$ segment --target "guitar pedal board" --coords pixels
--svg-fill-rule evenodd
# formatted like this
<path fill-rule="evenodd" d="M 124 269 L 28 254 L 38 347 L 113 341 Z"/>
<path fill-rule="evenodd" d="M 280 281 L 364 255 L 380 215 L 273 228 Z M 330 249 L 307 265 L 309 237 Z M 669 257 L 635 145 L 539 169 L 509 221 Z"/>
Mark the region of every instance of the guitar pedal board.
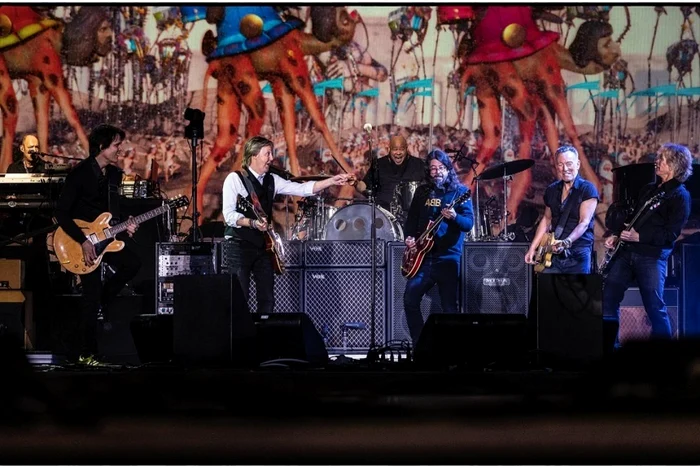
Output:
<path fill-rule="evenodd" d="M 219 269 L 218 254 L 218 244 L 205 242 L 199 243 L 156 243 L 156 268 L 157 276 L 155 296 L 156 300 L 156 315 L 172 315 L 174 311 L 174 284 L 173 277 L 178 276 L 205 275 L 217 274 Z"/>

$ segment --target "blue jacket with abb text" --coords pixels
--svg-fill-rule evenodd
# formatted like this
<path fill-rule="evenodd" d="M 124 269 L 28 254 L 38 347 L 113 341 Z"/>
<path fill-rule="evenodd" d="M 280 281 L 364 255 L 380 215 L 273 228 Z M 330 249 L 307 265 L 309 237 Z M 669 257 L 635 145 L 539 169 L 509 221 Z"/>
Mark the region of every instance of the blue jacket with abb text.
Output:
<path fill-rule="evenodd" d="M 417 189 L 410 207 L 406 223 L 404 227 L 404 233 L 406 237 L 413 237 L 417 239 L 427 228 L 429 221 L 439 217 L 442 209 L 467 192 L 467 188 L 461 185 L 455 190 L 446 191 L 431 184 L 424 184 Z M 444 219 L 435 233 L 434 238 L 435 243 L 428 256 L 442 259 L 453 258 L 458 261 L 461 256 L 465 233 L 472 229 L 474 219 L 471 199 L 469 198 L 454 207 L 457 215 L 455 219 L 451 220 Z"/>

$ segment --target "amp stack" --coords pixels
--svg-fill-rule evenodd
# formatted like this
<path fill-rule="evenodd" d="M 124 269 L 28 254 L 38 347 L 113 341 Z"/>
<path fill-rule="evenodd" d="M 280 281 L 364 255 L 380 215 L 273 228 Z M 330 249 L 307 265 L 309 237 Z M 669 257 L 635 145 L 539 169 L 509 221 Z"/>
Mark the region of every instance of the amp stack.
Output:
<path fill-rule="evenodd" d="M 371 241 L 358 240 L 356 241 L 307 241 L 304 250 L 304 311 L 310 318 L 323 337 L 329 352 L 338 352 L 367 351 L 371 344 L 371 326 L 372 322 L 371 291 L 370 285 L 373 283 L 375 290 L 375 339 L 377 344 L 384 343 L 385 331 L 386 303 L 385 284 L 387 263 L 386 258 L 386 242 L 377 239 L 373 256 L 371 250 Z M 373 282 L 371 275 L 372 261 L 376 262 L 376 275 Z"/>

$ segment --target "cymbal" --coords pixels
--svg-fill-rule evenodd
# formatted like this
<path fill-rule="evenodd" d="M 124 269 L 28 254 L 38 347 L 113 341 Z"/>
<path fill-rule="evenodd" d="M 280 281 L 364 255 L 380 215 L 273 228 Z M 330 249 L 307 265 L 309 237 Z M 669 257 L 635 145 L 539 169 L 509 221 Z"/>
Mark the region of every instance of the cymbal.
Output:
<path fill-rule="evenodd" d="M 321 181 L 327 179 L 332 176 L 328 175 L 306 175 L 308 176 L 303 176 L 295 177 L 289 180 L 295 182 L 319 181 Z"/>
<path fill-rule="evenodd" d="M 500 178 L 518 173 L 530 168 L 535 164 L 534 160 L 528 159 L 521 159 L 505 163 L 503 163 L 488 169 L 481 173 L 477 178 L 479 180 L 488 180 Z"/>

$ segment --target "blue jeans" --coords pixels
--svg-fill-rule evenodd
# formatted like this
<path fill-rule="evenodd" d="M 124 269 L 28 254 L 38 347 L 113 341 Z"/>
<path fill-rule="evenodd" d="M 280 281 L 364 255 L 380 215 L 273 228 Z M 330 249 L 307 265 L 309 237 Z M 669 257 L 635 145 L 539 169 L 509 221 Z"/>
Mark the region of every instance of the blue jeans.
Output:
<path fill-rule="evenodd" d="M 409 329 L 414 346 L 417 342 L 424 324 L 420 308 L 421 302 L 424 295 L 437 283 L 440 295 L 443 313 L 458 313 L 459 262 L 452 259 L 445 259 L 426 257 L 417 274 L 407 282 L 404 294 L 404 308 Z"/>
<path fill-rule="evenodd" d="M 663 297 L 667 261 L 654 257 L 650 257 L 627 251 L 623 247 L 609 265 L 609 271 L 604 283 L 603 296 L 603 309 L 604 315 L 613 315 L 619 319 L 620 304 L 627 289 L 635 283 L 639 287 L 641 298 L 652 327 L 651 338 L 671 338 L 671 327 Z M 616 338 L 616 348 L 620 343 Z"/>
<path fill-rule="evenodd" d="M 544 270 L 542 273 L 551 274 L 589 274 L 591 271 L 591 248 L 587 248 L 575 251 L 571 251 L 568 257 L 564 257 L 563 255 L 552 255 L 552 265 Z"/>

